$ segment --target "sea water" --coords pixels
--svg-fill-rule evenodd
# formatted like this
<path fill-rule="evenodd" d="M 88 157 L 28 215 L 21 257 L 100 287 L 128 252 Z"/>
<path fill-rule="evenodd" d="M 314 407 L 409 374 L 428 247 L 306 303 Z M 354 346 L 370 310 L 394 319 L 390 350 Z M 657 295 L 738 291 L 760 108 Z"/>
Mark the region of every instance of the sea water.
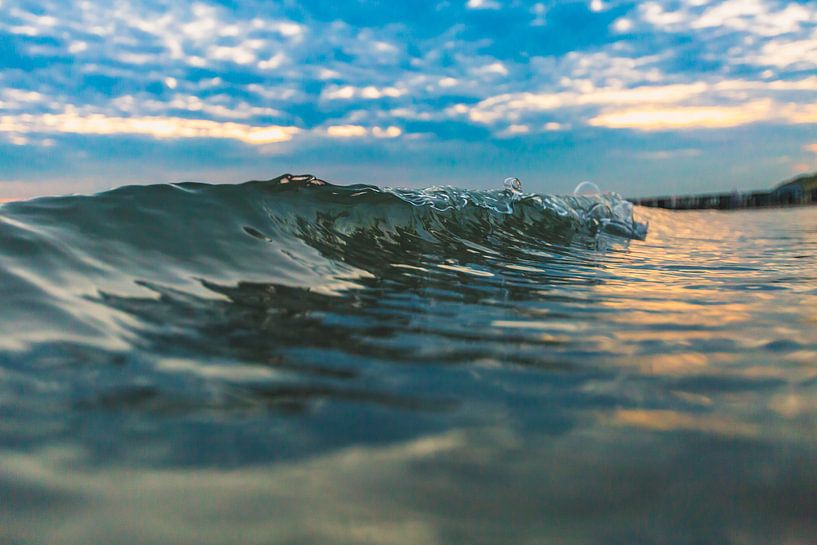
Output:
<path fill-rule="evenodd" d="M 421 191 L 334 186 L 306 175 L 231 186 L 188 184 L 124 188 L 96 195 L 49 198 L 0 205 L 0 544 L 170 544 L 722 544 L 815 543 L 817 518 L 817 208 L 676 212 L 635 208 L 616 196 L 582 190 L 577 196 L 529 195 L 514 185 L 485 193 L 440 186 Z"/>

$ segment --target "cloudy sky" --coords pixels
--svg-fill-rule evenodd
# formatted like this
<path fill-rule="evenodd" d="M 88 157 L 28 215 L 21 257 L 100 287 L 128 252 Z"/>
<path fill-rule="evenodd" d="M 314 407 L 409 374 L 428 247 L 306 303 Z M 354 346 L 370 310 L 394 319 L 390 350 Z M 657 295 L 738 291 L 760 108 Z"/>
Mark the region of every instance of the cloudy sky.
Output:
<path fill-rule="evenodd" d="M 333 182 L 412 186 L 447 184 L 481 188 L 498 187 L 507 175 L 521 177 L 527 191 L 568 192 L 584 178 L 630 196 L 764 187 L 800 172 L 817 170 L 817 2 L 766 0 L 568 0 L 532 2 L 513 0 L 280 0 L 165 1 L 161 0 L 0 0 L 0 199 L 45 194 L 93 191 L 123 184 L 183 181 L 227 182 L 269 178 L 284 172 L 310 172 Z"/>

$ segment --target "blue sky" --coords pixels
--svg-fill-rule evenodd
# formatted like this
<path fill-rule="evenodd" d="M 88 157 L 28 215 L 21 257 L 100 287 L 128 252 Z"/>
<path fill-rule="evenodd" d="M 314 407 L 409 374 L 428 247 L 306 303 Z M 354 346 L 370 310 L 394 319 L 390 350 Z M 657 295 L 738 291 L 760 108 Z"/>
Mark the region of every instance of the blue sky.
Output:
<path fill-rule="evenodd" d="M 0 199 L 46 194 L 95 191 L 122 184 L 184 181 L 233 182 L 271 177 L 284 172 L 309 172 L 334 182 L 405 186 L 448 184 L 477 188 L 498 187 L 507 175 L 522 178 L 526 190 L 561 193 L 590 178 L 603 188 L 634 196 L 764 187 L 796 173 L 817 170 L 817 2 L 765 0 L 658 0 L 646 2 L 587 0 L 524 2 L 515 0 L 385 1 L 243 1 L 81 0 L 76 2 L 0 0 Z"/>

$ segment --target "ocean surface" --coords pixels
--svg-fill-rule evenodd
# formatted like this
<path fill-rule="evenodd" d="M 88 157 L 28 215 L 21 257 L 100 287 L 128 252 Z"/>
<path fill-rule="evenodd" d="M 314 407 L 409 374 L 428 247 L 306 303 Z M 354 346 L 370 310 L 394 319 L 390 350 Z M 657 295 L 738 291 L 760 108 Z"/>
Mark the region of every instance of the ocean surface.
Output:
<path fill-rule="evenodd" d="M 775 210 L 674 212 L 636 208 L 617 197 L 585 189 L 576 196 L 529 195 L 516 185 L 480 192 L 443 187 L 417 191 L 329 185 L 310 176 L 284 176 L 271 181 L 219 186 L 192 183 L 123 188 L 90 196 L 53 197 L 0 205 L 0 541 L 3 545 L 532 544 L 815 544 L 817 533 L 817 207 Z"/>

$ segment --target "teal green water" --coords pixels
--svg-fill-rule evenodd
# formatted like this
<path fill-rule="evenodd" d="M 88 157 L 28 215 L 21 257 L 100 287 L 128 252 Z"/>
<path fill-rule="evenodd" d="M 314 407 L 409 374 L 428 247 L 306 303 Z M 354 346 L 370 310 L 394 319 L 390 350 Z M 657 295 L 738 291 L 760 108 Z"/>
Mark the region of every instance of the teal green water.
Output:
<path fill-rule="evenodd" d="M 181 185 L 125 188 L 93 196 L 40 199 L 0 206 L 0 543 L 9 544 L 492 544 L 722 544 L 813 543 L 817 525 L 817 208 L 722 212 L 673 212 L 636 208 L 613 196 L 563 197 L 455 190 L 389 191 L 367 186 L 336 187 L 301 176 L 234 186 Z"/>

